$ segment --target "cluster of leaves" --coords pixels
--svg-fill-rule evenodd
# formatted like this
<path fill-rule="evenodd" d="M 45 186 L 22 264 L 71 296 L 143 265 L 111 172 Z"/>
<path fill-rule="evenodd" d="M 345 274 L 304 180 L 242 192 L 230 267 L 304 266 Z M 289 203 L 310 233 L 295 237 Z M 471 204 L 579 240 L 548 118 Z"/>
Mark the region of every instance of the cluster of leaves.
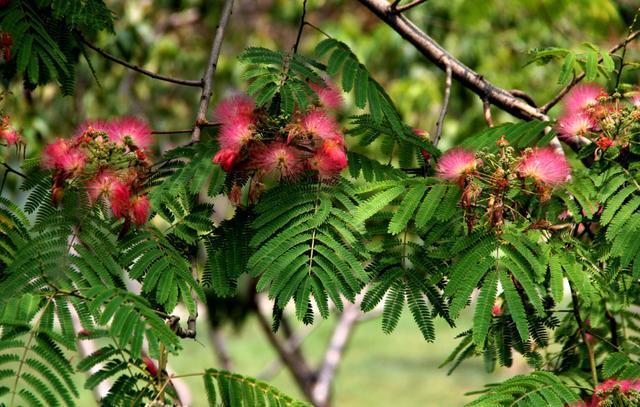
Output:
<path fill-rule="evenodd" d="M 5 79 L 9 80 L 16 76 L 22 76 L 29 88 L 55 81 L 59 83 L 64 94 L 68 95 L 74 93 L 75 83 L 75 67 L 83 51 L 80 36 L 85 35 L 90 37 L 103 30 L 113 32 L 113 15 L 102 0 L 15 0 L 0 8 L 0 30 L 10 35 L 13 50 L 12 57 L 0 66 L 0 70 Z"/>

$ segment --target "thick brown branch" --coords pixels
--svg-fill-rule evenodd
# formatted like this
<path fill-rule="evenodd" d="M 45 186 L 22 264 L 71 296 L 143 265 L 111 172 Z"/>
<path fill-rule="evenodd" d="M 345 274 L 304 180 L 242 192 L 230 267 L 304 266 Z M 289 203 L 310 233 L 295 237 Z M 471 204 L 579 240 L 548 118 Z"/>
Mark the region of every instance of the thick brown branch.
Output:
<path fill-rule="evenodd" d="M 453 78 L 478 95 L 482 98 L 487 98 L 491 104 L 521 119 L 537 119 L 545 121 L 549 119 L 547 115 L 514 96 L 507 91 L 492 84 L 481 75 L 472 70 L 454 57 L 408 19 L 404 15 L 392 12 L 389 4 L 384 0 L 358 0 L 364 5 L 408 41 L 427 58 L 443 70 L 450 66 Z"/>
<path fill-rule="evenodd" d="M 572 81 L 555 96 L 548 102 L 539 109 L 541 112 L 546 113 L 562 99 L 571 89 L 585 78 L 585 73 L 583 72 L 575 77 Z M 631 33 L 621 42 L 615 46 L 607 51 L 611 54 L 626 46 L 630 42 L 640 36 L 640 31 L 636 31 Z M 602 57 L 597 61 L 602 63 Z"/>
<path fill-rule="evenodd" d="M 232 12 L 234 0 L 226 0 L 223 7 L 221 17 L 217 27 L 206 69 L 201 82 L 203 89 L 192 135 L 192 141 L 197 142 L 200 138 L 200 125 L 207 122 L 206 118 L 206 114 L 212 94 L 212 90 L 214 77 L 226 27 Z"/>
<path fill-rule="evenodd" d="M 109 60 L 124 66 L 134 71 L 152 78 L 184 86 L 199 87 L 203 87 L 203 82 L 200 80 L 190 80 L 172 77 L 155 73 L 123 60 L 90 43 L 82 36 L 80 36 L 81 41 L 88 47 Z"/>

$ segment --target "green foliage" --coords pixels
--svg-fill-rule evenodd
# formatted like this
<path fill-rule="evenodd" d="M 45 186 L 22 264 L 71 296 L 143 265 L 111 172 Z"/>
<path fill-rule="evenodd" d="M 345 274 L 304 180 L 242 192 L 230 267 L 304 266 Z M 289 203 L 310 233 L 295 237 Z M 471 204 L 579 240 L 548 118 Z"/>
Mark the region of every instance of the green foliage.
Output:
<path fill-rule="evenodd" d="M 174 247 L 164 235 L 154 228 L 150 227 L 147 231 L 138 231 L 129 235 L 122 243 L 122 254 L 119 260 L 123 268 L 128 269 L 129 277 L 142 282 L 142 292 L 152 296 L 157 304 L 168 313 L 172 312 L 179 300 L 183 301 L 190 313 L 196 313 L 196 304 L 191 295 L 192 289 L 203 302 L 205 296 L 201 286 L 192 275 L 190 262 L 184 258 L 183 254 Z"/>
<path fill-rule="evenodd" d="M 0 26 L 4 32 L 9 33 L 13 40 L 11 64 L 4 65 L 5 76 L 23 75 L 27 83 L 34 87 L 52 81 L 58 81 L 64 94 L 68 95 L 73 93 L 75 85 L 75 67 L 82 46 L 78 36 L 81 31 L 90 35 L 102 30 L 113 31 L 113 16 L 102 0 L 43 0 L 33 1 L 17 0 L 0 9 Z"/>
<path fill-rule="evenodd" d="M 285 114 L 289 115 L 293 114 L 295 105 L 303 110 L 312 102 L 317 100 L 317 96 L 308 83 L 322 84 L 323 80 L 316 71 L 321 65 L 299 54 L 289 53 L 262 48 L 247 48 L 239 57 L 240 62 L 250 65 L 252 67 L 242 75 L 242 79 L 251 81 L 247 89 L 248 93 L 255 97 L 257 106 L 263 106 L 267 107 L 272 98 L 277 95 L 280 106 Z"/>
<path fill-rule="evenodd" d="M 548 372 L 534 372 L 528 375 L 520 375 L 516 376 L 496 385 L 488 385 L 484 395 L 472 402 L 467 405 L 469 406 L 556 406 L 561 407 L 579 401 L 579 397 L 573 389 L 564 383 L 556 376 Z"/>
<path fill-rule="evenodd" d="M 251 217 L 248 211 L 237 210 L 235 216 L 230 220 L 225 221 L 216 228 L 215 234 L 209 237 L 205 241 L 207 260 L 202 278 L 203 284 L 211 287 L 216 295 L 222 297 L 229 297 L 236 294 L 237 282 L 238 278 L 247 271 L 247 262 L 251 254 L 249 243 L 252 237 L 250 225 Z"/>
<path fill-rule="evenodd" d="M 301 407 L 309 405 L 295 400 L 279 391 L 275 388 L 265 383 L 252 378 L 229 372 L 223 370 L 207 369 L 203 376 L 204 385 L 206 392 L 209 406 L 214 407 L 221 405 L 232 407 L 252 406 L 279 407 Z"/>
<path fill-rule="evenodd" d="M 503 134 L 506 141 L 507 140 L 511 146 L 519 150 L 527 147 L 540 146 L 546 145 L 555 136 L 554 132 L 544 133 L 544 129 L 550 124 L 535 120 L 518 123 L 506 123 L 501 125 L 486 129 L 461 143 L 461 146 L 474 150 L 485 149 L 490 152 L 498 152 L 497 142 Z"/>
<path fill-rule="evenodd" d="M 311 185 L 282 185 L 266 193 L 255 208 L 256 216 L 251 225 L 255 232 L 250 242 L 255 251 L 249 259 L 248 264 L 252 276 L 259 277 L 258 290 L 269 288 L 269 296 L 276 300 L 277 307 L 282 308 L 293 298 L 296 305 L 296 316 L 308 323 L 312 317 L 310 299 L 312 295 L 323 318 L 328 316 L 328 298 L 332 300 L 336 307 L 342 308 L 341 294 L 352 301 L 368 279 L 362 263 L 369 257 L 367 251 L 360 241 L 360 230 L 354 223 L 351 215 L 358 202 L 352 186 L 344 179 L 334 185 L 321 184 Z"/>
<path fill-rule="evenodd" d="M 0 339 L 0 364 L 2 368 L 0 376 L 0 393 L 12 406 L 16 403 L 40 406 L 74 405 L 73 399 L 78 396 L 78 391 L 72 378 L 74 371 L 64 352 L 75 350 L 75 342 L 53 330 L 54 309 L 59 307 L 53 297 L 40 297 L 27 294 L 5 300 L 0 311 L 0 324 L 2 328 L 2 335 Z"/>
<path fill-rule="evenodd" d="M 460 195 L 459 187 L 443 184 L 440 180 L 433 178 L 412 178 L 394 181 L 386 180 L 365 184 L 357 189 L 359 195 L 366 196 L 354 213 L 354 221 L 361 224 L 383 210 L 392 210 L 394 214 L 391 218 L 388 227 L 388 232 L 393 235 L 397 235 L 412 224 L 419 230 L 423 230 L 435 223 L 449 220 L 456 211 L 456 205 Z M 401 201 L 396 198 L 404 195 Z"/>
<path fill-rule="evenodd" d="M 590 43 L 585 43 L 585 50 L 578 51 L 565 48 L 553 47 L 538 49 L 534 49 L 529 52 L 530 56 L 530 63 L 546 64 L 552 61 L 562 61 L 558 82 L 561 85 L 567 85 L 581 72 L 585 74 L 585 81 L 591 82 L 601 77 L 608 78 L 617 69 L 612 55 L 608 52 Z"/>

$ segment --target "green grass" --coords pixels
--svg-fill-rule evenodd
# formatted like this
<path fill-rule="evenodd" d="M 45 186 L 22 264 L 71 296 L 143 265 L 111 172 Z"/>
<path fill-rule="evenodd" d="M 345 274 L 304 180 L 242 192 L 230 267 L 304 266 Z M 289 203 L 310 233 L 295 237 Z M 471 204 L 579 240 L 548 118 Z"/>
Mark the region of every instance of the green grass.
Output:
<path fill-rule="evenodd" d="M 515 373 L 505 369 L 498 369 L 492 374 L 485 373 L 481 358 L 465 362 L 451 375 L 447 376 L 447 368 L 437 368 L 458 342 L 454 337 L 469 326 L 470 316 L 465 314 L 459 321 L 459 328 L 449 328 L 447 324 L 439 319 L 436 324 L 437 340 L 433 343 L 425 343 L 407 311 L 393 334 L 387 335 L 381 331 L 379 318 L 366 321 L 357 325 L 339 369 L 334 389 L 334 406 L 340 407 L 415 406 L 461 406 L 472 399 L 465 392 L 481 389 L 484 384 L 499 381 Z M 255 377 L 277 357 L 255 320 L 249 320 L 242 331 L 236 334 L 228 332 L 227 339 L 236 372 Z M 179 357 L 170 359 L 170 365 L 177 375 L 201 371 L 206 368 L 218 366 L 203 325 L 199 326 L 198 341 L 185 340 L 183 353 Z M 324 354 L 324 348 L 332 331 L 334 320 L 318 321 L 320 325 L 306 339 L 303 345 L 305 355 L 316 365 Z M 303 398 L 286 369 L 282 370 L 269 382 L 294 397 Z M 182 379 L 191 387 L 194 407 L 206 406 L 201 378 Z M 91 393 L 84 395 L 80 405 L 89 406 Z"/>

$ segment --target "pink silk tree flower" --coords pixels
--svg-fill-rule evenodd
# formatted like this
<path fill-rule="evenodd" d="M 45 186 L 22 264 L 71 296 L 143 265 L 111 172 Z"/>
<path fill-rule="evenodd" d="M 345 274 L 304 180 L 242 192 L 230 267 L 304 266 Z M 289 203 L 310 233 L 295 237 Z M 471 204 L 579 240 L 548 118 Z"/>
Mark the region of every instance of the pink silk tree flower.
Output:
<path fill-rule="evenodd" d="M 117 177 L 112 171 L 106 170 L 100 170 L 92 179 L 88 181 L 86 185 L 89 198 L 91 204 L 95 203 L 101 195 L 110 196 L 113 183 L 117 181 Z"/>
<path fill-rule="evenodd" d="M 67 141 L 63 139 L 59 138 L 46 146 L 43 152 L 42 161 L 42 166 L 47 169 L 54 169 L 59 168 L 59 164 L 64 156 L 64 155 L 68 154 L 71 149 L 71 147 Z"/>
<path fill-rule="evenodd" d="M 15 145 L 17 145 L 21 140 L 21 136 L 13 129 L 8 129 L 0 131 L 0 141 L 2 141 L 6 142 L 8 146 Z"/>
<path fill-rule="evenodd" d="M 222 125 L 219 131 L 218 139 L 221 149 L 228 149 L 238 151 L 246 144 L 254 138 L 254 121 L 252 118 L 240 115 L 235 117 L 232 121 Z"/>
<path fill-rule="evenodd" d="M 230 172 L 238 157 L 238 151 L 231 149 L 222 149 L 213 157 L 212 162 L 218 164 L 222 167 L 225 172 Z"/>
<path fill-rule="evenodd" d="M 128 117 L 119 117 L 109 122 L 107 133 L 108 133 L 110 140 L 119 145 L 124 145 L 127 137 L 129 137 L 132 143 L 138 148 L 144 150 L 149 148 L 153 144 L 153 139 L 150 128 L 146 121 L 143 120 L 136 117 Z"/>
<path fill-rule="evenodd" d="M 594 131 L 597 126 L 597 124 L 591 116 L 585 113 L 575 112 L 569 112 L 558 119 L 556 127 L 559 138 L 568 141 L 576 140 L 581 136 L 585 136 L 590 132 Z"/>
<path fill-rule="evenodd" d="M 214 110 L 213 115 L 214 119 L 224 125 L 233 123 L 240 117 L 247 119 L 252 122 L 254 118 L 255 102 L 253 98 L 247 95 L 239 94 L 223 100 L 218 104 Z"/>
<path fill-rule="evenodd" d="M 341 170 L 348 165 L 347 158 L 344 148 L 343 141 L 340 137 L 336 139 L 328 139 L 324 141 L 322 146 L 321 153 L 324 155 L 335 164 L 335 166 Z"/>
<path fill-rule="evenodd" d="M 300 155 L 297 149 L 280 142 L 273 142 L 265 148 L 254 153 L 255 158 L 254 162 L 257 168 L 269 174 L 274 173 L 279 173 L 283 178 L 293 179 L 297 178 L 303 170 L 303 166 L 301 160 Z"/>
<path fill-rule="evenodd" d="M 479 164 L 479 160 L 476 159 L 474 152 L 460 148 L 454 148 L 443 154 L 438 161 L 436 168 L 436 175 L 441 178 L 451 181 L 458 181 L 462 179 L 467 175 L 475 171 Z"/>
<path fill-rule="evenodd" d="M 576 86 L 564 97 L 563 102 L 566 113 L 577 113 L 586 112 L 588 108 L 598 104 L 598 97 L 606 94 L 604 88 L 595 84 L 581 84 Z"/>
<path fill-rule="evenodd" d="M 110 201 L 112 211 L 115 217 L 118 218 L 124 217 L 128 215 L 130 207 L 130 200 L 131 192 L 129 186 L 119 181 L 114 181 L 111 186 Z"/>
<path fill-rule="evenodd" d="M 640 108 L 640 92 L 637 92 L 637 93 L 632 96 L 631 95 L 630 101 L 633 106 L 637 108 Z"/>
<path fill-rule="evenodd" d="M 571 173 L 571 169 L 564 155 L 557 152 L 552 148 L 543 148 L 537 149 L 524 153 L 518 166 L 518 170 L 521 177 L 526 178 L 532 178 L 537 181 L 552 186 L 565 182 Z"/>
<path fill-rule="evenodd" d="M 333 82 L 329 80 L 325 80 L 323 84 L 318 84 L 313 82 L 309 82 L 309 86 L 315 91 L 318 96 L 319 101 L 322 106 L 329 109 L 339 109 L 342 107 L 343 101 L 342 95 L 340 91 L 337 87 Z"/>
<path fill-rule="evenodd" d="M 317 172 L 320 179 L 330 179 L 336 177 L 346 166 L 346 154 L 343 161 L 337 161 L 321 151 L 317 151 L 316 154 L 307 160 L 307 165 L 309 169 Z"/>
<path fill-rule="evenodd" d="M 322 110 L 312 110 L 302 116 L 300 120 L 300 125 L 303 132 L 323 140 L 335 138 L 337 133 L 339 136 L 339 127 L 335 119 Z"/>
<path fill-rule="evenodd" d="M 147 195 L 142 195 L 133 198 L 130 204 L 130 213 L 132 220 L 135 225 L 139 227 L 145 224 L 149 216 L 150 208 L 150 203 L 149 199 Z"/>
<path fill-rule="evenodd" d="M 47 169 L 53 169 L 63 171 L 67 173 L 75 173 L 80 171 L 84 168 L 86 160 L 85 152 L 72 146 L 67 140 L 62 139 L 58 139 L 45 147 L 42 160 L 42 166 Z"/>

